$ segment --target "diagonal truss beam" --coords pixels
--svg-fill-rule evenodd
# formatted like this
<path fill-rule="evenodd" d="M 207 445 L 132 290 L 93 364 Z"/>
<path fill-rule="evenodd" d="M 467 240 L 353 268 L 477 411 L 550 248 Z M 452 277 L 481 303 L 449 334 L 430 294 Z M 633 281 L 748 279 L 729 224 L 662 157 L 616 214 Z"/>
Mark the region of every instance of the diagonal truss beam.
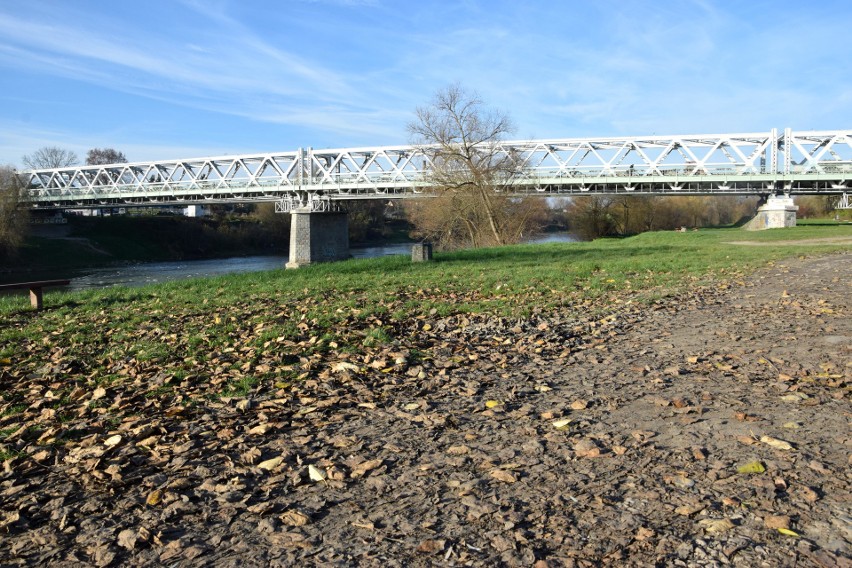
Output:
<path fill-rule="evenodd" d="M 787 128 L 780 137 L 775 129 L 763 133 L 530 140 L 498 142 L 496 153 L 510 157 L 518 166 L 505 184 L 517 195 L 535 194 L 562 195 L 591 192 L 605 193 L 636 192 L 667 194 L 763 194 L 776 192 L 841 194 L 849 191 L 852 174 L 852 130 L 795 132 Z M 274 200 L 308 194 L 333 199 L 396 198 L 415 197 L 428 191 L 429 147 L 391 146 L 318 150 L 310 148 L 290 152 L 102 165 L 26 171 L 33 207 L 69 207 L 115 204 L 147 204 Z"/>

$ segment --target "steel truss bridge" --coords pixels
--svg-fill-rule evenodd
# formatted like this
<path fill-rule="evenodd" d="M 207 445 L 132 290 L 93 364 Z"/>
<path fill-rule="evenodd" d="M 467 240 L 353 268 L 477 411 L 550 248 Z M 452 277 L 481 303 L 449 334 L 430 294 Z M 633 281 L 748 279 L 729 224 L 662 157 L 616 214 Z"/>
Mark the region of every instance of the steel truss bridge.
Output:
<path fill-rule="evenodd" d="M 852 130 L 798 131 L 774 129 L 763 133 L 538 140 L 501 142 L 491 148 L 499 156 L 509 156 L 517 166 L 504 185 L 512 195 L 560 196 L 594 194 L 722 195 L 841 194 L 841 206 L 852 208 Z M 22 173 L 28 181 L 31 208 L 54 209 L 276 201 L 279 212 L 306 207 L 316 210 L 333 207 L 336 200 L 412 198 L 431 194 L 427 179 L 435 146 L 395 146 L 320 150 L 309 148 L 289 152 L 30 170 Z"/>

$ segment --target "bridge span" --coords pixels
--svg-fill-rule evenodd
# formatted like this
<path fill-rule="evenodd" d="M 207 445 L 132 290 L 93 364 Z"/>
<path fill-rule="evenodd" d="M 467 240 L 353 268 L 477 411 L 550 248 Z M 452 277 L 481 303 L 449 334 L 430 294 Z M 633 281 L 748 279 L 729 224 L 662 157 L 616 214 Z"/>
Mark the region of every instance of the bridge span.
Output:
<path fill-rule="evenodd" d="M 621 194 L 703 195 L 844 194 L 852 190 L 852 130 L 798 132 L 773 130 L 761 133 L 510 141 L 497 144 L 497 154 L 508 156 L 518 166 L 504 183 L 516 195 Z M 433 148 L 425 145 L 331 149 L 303 149 L 287 152 L 72 167 L 26 171 L 31 208 L 40 209 L 264 201 L 278 201 L 283 211 L 334 200 L 413 198 L 429 194 L 428 176 Z"/>
<path fill-rule="evenodd" d="M 428 177 L 438 147 L 414 145 L 332 149 L 302 149 L 286 152 L 30 170 L 22 173 L 28 184 L 28 202 L 31 209 L 59 209 L 274 201 L 277 211 L 293 214 L 289 267 L 348 256 L 346 218 L 336 202 L 348 200 L 417 198 L 432 195 Z M 841 195 L 840 205 L 849 207 L 852 190 L 852 130 L 796 131 L 789 129 L 757 133 L 505 141 L 489 147 L 486 151 L 513 164 L 513 168 L 500 183 L 500 190 L 516 196 L 561 196 L 599 194 L 665 195 L 759 195 L 767 199 L 756 218 L 758 228 L 795 225 L 795 209 L 791 196 L 802 194 Z"/>

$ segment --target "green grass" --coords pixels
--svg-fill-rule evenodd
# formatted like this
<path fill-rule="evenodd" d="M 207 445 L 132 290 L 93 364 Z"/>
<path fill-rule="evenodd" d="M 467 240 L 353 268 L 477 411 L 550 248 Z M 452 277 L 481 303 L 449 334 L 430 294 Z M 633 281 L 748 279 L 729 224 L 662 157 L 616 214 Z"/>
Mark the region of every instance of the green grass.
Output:
<path fill-rule="evenodd" d="M 32 312 L 25 295 L 0 297 L 0 370 L 38 369 L 49 355 L 59 353 L 68 366 L 61 374 L 87 385 L 119 385 L 129 380 L 118 367 L 165 368 L 178 379 L 189 374 L 224 373 L 232 364 L 248 365 L 242 374 L 250 378 L 224 381 L 219 394 L 239 395 L 248 392 L 271 371 L 249 371 L 274 351 L 279 374 L 287 371 L 300 357 L 392 345 L 406 322 L 462 313 L 524 317 L 559 309 L 573 312 L 606 311 L 618 300 L 648 301 L 714 281 L 738 279 L 751 270 L 786 257 L 852 249 L 852 245 L 738 246 L 730 241 L 772 242 L 852 236 L 852 225 L 823 223 L 754 233 L 735 229 L 648 233 L 625 239 L 604 239 L 592 242 L 525 245 L 437 254 L 433 263 L 413 263 L 401 256 L 316 265 L 294 271 L 279 270 L 176 282 L 131 289 L 119 288 L 73 293 L 46 293 L 44 312 Z M 179 380 L 149 396 L 172 394 Z M 12 399 L 3 398 L 0 405 L 11 407 Z"/>

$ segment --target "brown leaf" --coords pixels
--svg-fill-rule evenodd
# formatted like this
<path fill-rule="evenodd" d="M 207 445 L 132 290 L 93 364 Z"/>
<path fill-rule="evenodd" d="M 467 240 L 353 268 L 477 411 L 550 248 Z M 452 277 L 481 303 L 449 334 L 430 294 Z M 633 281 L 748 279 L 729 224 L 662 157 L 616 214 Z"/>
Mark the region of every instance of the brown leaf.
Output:
<path fill-rule="evenodd" d="M 257 466 L 258 468 L 263 470 L 270 471 L 278 467 L 283 462 L 283 458 L 279 456 L 279 457 L 272 458 L 259 463 Z"/>
<path fill-rule="evenodd" d="M 114 435 L 104 440 L 104 445 L 108 447 L 114 447 L 120 444 L 122 440 L 122 435 Z"/>
<path fill-rule="evenodd" d="M 364 476 L 368 472 L 379 467 L 383 464 L 383 459 L 375 459 L 373 460 L 368 460 L 360 463 L 353 467 L 351 472 L 350 477 L 354 478 L 358 478 Z"/>
<path fill-rule="evenodd" d="M 812 503 L 816 502 L 819 498 L 818 493 L 811 488 L 806 486 L 798 486 L 797 491 L 807 502 Z"/>
<path fill-rule="evenodd" d="M 375 530 L 375 525 L 372 521 L 361 519 L 352 521 L 351 520 L 351 524 L 356 527 L 368 530 Z"/>
<path fill-rule="evenodd" d="M 31 456 L 34 461 L 40 462 L 48 458 L 51 454 L 52 453 L 48 450 L 42 450 L 38 452 L 37 452 Z"/>
<path fill-rule="evenodd" d="M 118 545 L 128 550 L 132 550 L 135 548 L 137 540 L 137 531 L 130 529 L 125 529 L 118 534 L 117 541 Z"/>
<path fill-rule="evenodd" d="M 588 439 L 584 439 L 577 442 L 574 446 L 574 452 L 578 457 L 591 458 L 599 457 L 601 454 L 601 450 L 593 440 Z"/>
<path fill-rule="evenodd" d="M 254 427 L 247 432 L 252 435 L 261 435 L 265 434 L 270 430 L 271 426 L 267 424 L 261 424 Z"/>
<path fill-rule="evenodd" d="M 793 446 L 789 442 L 768 436 L 762 436 L 760 439 L 761 442 L 772 447 L 776 449 L 783 450 L 792 450 Z"/>
<path fill-rule="evenodd" d="M 501 469 L 495 469 L 490 472 L 491 477 L 503 482 L 508 483 L 515 483 L 517 480 L 515 476 L 511 472 Z"/>
<path fill-rule="evenodd" d="M 687 516 L 691 516 L 705 509 L 707 504 L 701 503 L 691 503 L 682 505 L 675 509 L 675 512 L 680 515 Z"/>
<path fill-rule="evenodd" d="M 279 518 L 285 525 L 297 527 L 307 525 L 310 521 L 310 517 L 304 513 L 295 509 L 291 509 L 281 514 Z"/>
<path fill-rule="evenodd" d="M 262 453 L 257 447 L 254 447 L 241 454 L 240 458 L 242 462 L 248 465 L 252 465 L 256 463 L 259 458 L 261 457 Z"/>
<path fill-rule="evenodd" d="M 446 541 L 442 539 L 440 540 L 434 540 L 428 539 L 422 541 L 417 548 L 417 552 L 429 554 L 434 554 L 443 551 L 445 546 Z"/>
<path fill-rule="evenodd" d="M 652 431 L 640 430 L 635 430 L 631 432 L 631 436 L 638 442 L 643 443 L 647 441 L 656 435 L 656 433 Z"/>
<path fill-rule="evenodd" d="M 677 475 L 664 477 L 664 480 L 673 485 L 677 487 L 685 489 L 691 488 L 695 485 L 695 481 L 681 473 Z"/>
<path fill-rule="evenodd" d="M 790 526 L 790 517 L 785 515 L 770 515 L 764 518 L 764 523 L 767 528 L 772 529 L 782 529 L 780 528 L 788 529 Z"/>
<path fill-rule="evenodd" d="M 640 527 L 637 531 L 634 538 L 639 541 L 643 541 L 654 536 L 655 535 L 655 531 L 649 528 L 645 527 Z"/>
<path fill-rule="evenodd" d="M 720 533 L 725 532 L 735 527 L 734 523 L 728 519 L 703 519 L 698 522 L 698 525 L 708 534 Z"/>

